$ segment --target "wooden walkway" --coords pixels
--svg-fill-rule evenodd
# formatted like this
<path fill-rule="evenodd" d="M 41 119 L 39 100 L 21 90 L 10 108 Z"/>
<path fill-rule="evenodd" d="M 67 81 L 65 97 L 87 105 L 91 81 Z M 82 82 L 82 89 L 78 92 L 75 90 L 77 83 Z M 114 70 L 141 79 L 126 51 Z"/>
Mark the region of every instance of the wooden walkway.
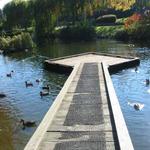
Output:
<path fill-rule="evenodd" d="M 108 149 L 110 150 L 119 149 L 117 138 L 115 130 L 112 126 L 111 119 L 111 115 L 108 108 L 108 104 L 106 98 L 101 98 L 100 87 L 100 82 L 101 82 L 104 82 L 102 78 L 100 81 L 99 77 L 103 75 L 102 74 L 101 67 L 96 63 L 87 63 L 80 67 L 74 79 L 73 79 L 69 88 L 65 96 L 59 109 L 52 122 L 48 128 L 41 143 L 39 147 L 40 150 L 98 150 L 104 150 Z"/>
<path fill-rule="evenodd" d="M 123 116 L 120 107 L 108 70 L 108 64 L 102 63 L 97 60 L 93 61 L 93 59 L 86 62 L 87 59 L 74 64 L 75 65 L 69 77 L 65 83 L 64 86 L 55 100 L 53 104 L 47 113 L 39 126 L 27 144 L 24 150 L 134 150 Z M 123 58 L 120 63 L 124 68 L 124 63 L 131 63 L 132 59 L 137 65 L 139 60 L 130 58 L 127 60 Z M 50 61 L 50 65 L 54 65 L 54 69 L 57 65 Z M 67 67 L 69 66 L 67 63 Z M 115 58 L 112 59 L 115 60 Z"/>

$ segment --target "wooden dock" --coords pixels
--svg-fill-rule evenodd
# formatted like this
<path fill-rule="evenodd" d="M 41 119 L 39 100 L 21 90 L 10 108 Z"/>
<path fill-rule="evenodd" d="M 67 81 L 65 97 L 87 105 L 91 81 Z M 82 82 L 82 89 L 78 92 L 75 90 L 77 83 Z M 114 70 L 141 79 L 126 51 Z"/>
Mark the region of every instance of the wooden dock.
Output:
<path fill-rule="evenodd" d="M 93 60 L 93 56 L 85 57 L 85 55 L 75 56 L 78 60 L 72 61 L 70 57 L 65 59 L 70 59 L 68 65 L 67 60 L 58 59 L 59 63 L 59 66 L 63 66 L 67 70 L 69 66 L 74 65 L 73 69 L 70 75 L 56 99 L 32 137 L 25 147 L 25 150 L 134 150 L 122 113 L 120 107 L 108 70 L 108 63 L 101 63 L 102 59 L 99 60 L 98 58 Z M 116 61 L 114 56 L 111 65 L 121 64 L 135 62 L 138 64 L 137 58 L 120 58 Z M 56 67 L 56 62 L 52 62 L 46 61 L 47 62 Z M 106 56 L 110 63 L 110 58 L 112 59 L 112 55 L 111 57 Z M 79 56 L 81 60 L 83 60 L 79 62 Z M 84 60 L 80 57 L 86 58 Z M 114 62 L 115 59 L 116 64 Z"/>

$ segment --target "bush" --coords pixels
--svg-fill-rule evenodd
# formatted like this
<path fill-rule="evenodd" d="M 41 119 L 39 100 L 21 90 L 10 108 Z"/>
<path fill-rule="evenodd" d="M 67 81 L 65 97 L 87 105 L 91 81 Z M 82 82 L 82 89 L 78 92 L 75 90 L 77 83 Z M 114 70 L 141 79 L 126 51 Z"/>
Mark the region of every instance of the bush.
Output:
<path fill-rule="evenodd" d="M 96 23 L 98 24 L 102 24 L 115 23 L 117 18 L 116 19 L 116 15 L 103 15 L 105 16 L 101 16 L 96 19 Z"/>
<path fill-rule="evenodd" d="M 9 39 L 8 38 L 0 37 L 0 49 L 8 48 L 9 46 Z"/>
<path fill-rule="evenodd" d="M 142 16 L 140 14 L 136 13 L 126 19 L 125 23 L 123 24 L 125 24 L 125 28 L 128 29 L 132 28 L 132 24 L 134 27 L 135 23 L 138 23 L 142 18 Z"/>
<path fill-rule="evenodd" d="M 21 33 L 21 34 L 13 36 L 12 38 L 8 37 L 1 37 L 0 40 L 0 49 L 7 50 L 20 50 L 29 49 L 33 48 L 34 44 L 31 37 L 29 33 Z"/>
<path fill-rule="evenodd" d="M 116 34 L 119 30 L 123 30 L 123 26 L 119 25 L 121 26 L 100 26 L 96 27 L 96 34 L 98 38 L 114 38 Z"/>
<path fill-rule="evenodd" d="M 150 37 L 150 16 L 145 15 L 147 16 L 142 15 L 135 13 L 137 14 L 134 14 L 126 20 L 125 25 L 126 30 L 130 38 L 130 39 L 134 40 L 143 41 L 149 41 Z"/>
<path fill-rule="evenodd" d="M 79 25 L 81 26 L 71 26 L 63 28 L 58 31 L 57 32 L 57 37 L 61 39 L 62 40 L 66 40 L 64 41 L 69 40 L 78 40 L 76 41 L 81 40 L 86 40 L 84 41 L 92 40 L 95 36 L 95 29 L 93 27 L 84 25 Z"/>

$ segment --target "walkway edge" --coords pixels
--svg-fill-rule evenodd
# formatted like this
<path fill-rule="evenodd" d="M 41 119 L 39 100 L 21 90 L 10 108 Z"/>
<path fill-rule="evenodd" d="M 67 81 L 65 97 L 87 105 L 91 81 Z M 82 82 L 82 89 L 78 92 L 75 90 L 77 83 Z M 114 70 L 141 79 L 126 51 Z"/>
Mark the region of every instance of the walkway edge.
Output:
<path fill-rule="evenodd" d="M 53 119 L 53 118 L 59 107 L 71 83 L 76 74 L 79 67 L 79 64 L 77 64 L 74 68 L 68 79 L 66 81 L 63 87 L 58 95 L 50 108 L 44 117 L 39 126 L 36 130 L 33 135 L 30 139 L 26 146 L 25 146 L 24 150 L 37 150 L 40 143 L 48 127 L 51 123 L 51 122 Z"/>
<path fill-rule="evenodd" d="M 116 133 L 117 131 L 118 138 L 120 149 L 121 150 L 134 150 L 134 148 L 132 144 L 132 143 L 127 127 L 121 110 L 119 102 L 117 97 L 116 94 L 111 78 L 108 71 L 108 66 L 106 64 L 102 63 L 102 67 L 104 74 L 105 82 L 108 96 L 108 100 L 109 99 L 112 111 L 115 124 L 116 128 Z"/>

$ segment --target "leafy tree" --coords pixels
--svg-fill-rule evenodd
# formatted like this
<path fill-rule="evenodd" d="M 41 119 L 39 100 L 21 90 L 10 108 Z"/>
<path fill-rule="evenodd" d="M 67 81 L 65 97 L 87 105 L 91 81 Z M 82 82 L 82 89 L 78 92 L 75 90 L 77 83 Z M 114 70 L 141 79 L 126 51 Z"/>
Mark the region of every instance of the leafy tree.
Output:
<path fill-rule="evenodd" d="M 33 3 L 26 1 L 18 0 L 14 0 L 12 1 L 5 5 L 5 6 L 3 10 L 4 14 L 6 18 L 5 26 L 9 29 L 12 29 L 16 27 L 19 28 L 26 28 L 32 24 L 33 18 L 33 13 L 31 5 Z"/>
<path fill-rule="evenodd" d="M 133 4 L 135 4 L 136 0 L 111 0 L 107 3 L 109 4 L 110 2 L 110 6 L 118 10 L 123 10 L 124 11 L 130 9 Z"/>

